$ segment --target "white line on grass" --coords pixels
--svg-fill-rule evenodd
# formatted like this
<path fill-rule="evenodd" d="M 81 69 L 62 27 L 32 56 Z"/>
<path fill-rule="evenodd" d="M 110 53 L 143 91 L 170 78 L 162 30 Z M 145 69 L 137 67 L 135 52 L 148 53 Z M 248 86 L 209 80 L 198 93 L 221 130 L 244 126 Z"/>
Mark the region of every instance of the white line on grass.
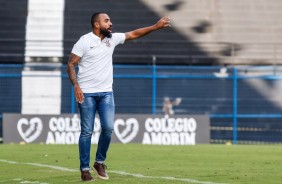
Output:
<path fill-rule="evenodd" d="M 158 179 L 171 180 L 187 182 L 201 184 L 225 184 L 223 183 L 218 183 L 207 181 L 201 181 L 192 179 L 184 178 L 177 178 L 169 176 L 164 177 L 160 176 L 146 176 L 141 174 L 137 174 L 129 173 L 121 171 L 116 171 L 112 170 L 114 171 L 107 171 L 110 173 L 114 173 L 119 175 L 123 175 L 136 177 L 141 178 Z M 71 172 L 77 172 L 80 170 L 76 169 L 73 169 L 57 166 L 43 164 L 37 163 L 21 163 L 19 162 L 6 160 L 0 159 L 0 163 L 1 162 L 12 164 L 30 165 L 40 167 L 45 167 L 57 170 Z"/>
<path fill-rule="evenodd" d="M 184 178 L 177 178 L 169 176 L 164 177 L 158 176 L 160 177 L 154 176 L 147 176 L 140 174 L 134 174 L 121 171 L 107 171 L 109 172 L 121 175 L 125 175 L 132 176 L 140 178 L 145 178 L 156 179 L 160 179 L 171 180 L 187 182 L 193 183 L 204 184 L 225 184 L 223 183 L 218 183 L 207 181 L 200 181 L 192 179 Z"/>
<path fill-rule="evenodd" d="M 10 183 L 12 180 L 14 184 L 15 181 L 20 183 L 23 184 L 21 183 L 30 184 L 49 184 L 45 182 L 42 182 L 44 183 L 37 181 L 23 181 L 23 179 L 19 178 L 14 178 L 16 179 L 8 180 L 1 180 L 0 183 Z"/>

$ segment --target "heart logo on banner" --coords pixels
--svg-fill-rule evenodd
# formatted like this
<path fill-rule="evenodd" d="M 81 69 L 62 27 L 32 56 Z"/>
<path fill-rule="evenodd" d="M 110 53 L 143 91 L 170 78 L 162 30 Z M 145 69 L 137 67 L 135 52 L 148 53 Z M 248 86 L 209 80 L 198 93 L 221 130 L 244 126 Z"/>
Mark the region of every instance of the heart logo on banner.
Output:
<path fill-rule="evenodd" d="M 135 138 L 139 131 L 139 125 L 138 121 L 134 118 L 131 118 L 125 121 L 122 119 L 117 119 L 115 122 L 114 127 L 114 131 L 116 135 L 121 142 L 125 144 L 130 142 L 131 141 Z M 121 126 L 123 129 L 123 131 L 121 133 L 120 128 Z"/>
<path fill-rule="evenodd" d="M 26 118 L 22 118 L 18 121 L 17 128 L 20 135 L 23 139 L 25 142 L 30 143 L 32 142 L 39 137 L 43 129 L 43 125 L 41 119 L 37 117 L 30 119 L 30 121 L 29 122 Z M 26 126 L 27 128 L 24 132 L 23 126 Z"/>

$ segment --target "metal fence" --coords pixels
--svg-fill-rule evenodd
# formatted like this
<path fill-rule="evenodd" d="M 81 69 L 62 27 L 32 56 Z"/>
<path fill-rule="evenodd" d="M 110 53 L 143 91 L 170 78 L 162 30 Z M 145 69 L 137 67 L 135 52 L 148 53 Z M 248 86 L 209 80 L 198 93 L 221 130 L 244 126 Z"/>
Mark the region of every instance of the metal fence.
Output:
<path fill-rule="evenodd" d="M 114 82 L 113 86 L 114 90 L 116 107 L 116 113 L 140 113 L 163 114 L 164 98 L 172 100 L 182 98 L 181 103 L 177 106 L 173 107 L 175 114 L 209 114 L 211 122 L 211 143 L 221 143 L 232 142 L 235 144 L 278 144 L 282 143 L 282 94 L 282 67 L 278 66 L 258 66 L 230 67 L 206 66 L 180 66 L 136 65 L 114 65 Z M 59 71 L 61 75 L 36 75 L 43 78 L 54 77 L 59 77 L 61 81 L 61 102 L 60 113 L 78 113 L 78 109 L 76 104 L 72 87 L 70 84 L 66 71 L 66 66 L 43 65 L 39 66 L 33 65 L 0 65 L 0 118 L 2 122 L 2 113 L 7 112 L 11 112 L 22 113 L 22 93 L 23 88 L 22 78 L 28 76 L 22 71 Z"/>

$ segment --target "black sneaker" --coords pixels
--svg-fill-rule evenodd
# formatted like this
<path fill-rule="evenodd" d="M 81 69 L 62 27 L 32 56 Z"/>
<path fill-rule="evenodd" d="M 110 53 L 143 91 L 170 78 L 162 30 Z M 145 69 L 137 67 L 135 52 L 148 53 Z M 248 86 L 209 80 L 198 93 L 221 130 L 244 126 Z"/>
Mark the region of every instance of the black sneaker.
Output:
<path fill-rule="evenodd" d="M 87 171 L 81 171 L 81 177 L 82 181 L 93 181 L 94 179 L 91 175 L 89 171 L 90 170 L 85 170 Z"/>
<path fill-rule="evenodd" d="M 100 178 L 105 180 L 109 179 L 109 177 L 105 170 L 106 168 L 107 170 L 107 166 L 103 163 L 102 164 L 95 162 L 93 166 L 93 170 L 96 171 L 99 177 Z"/>

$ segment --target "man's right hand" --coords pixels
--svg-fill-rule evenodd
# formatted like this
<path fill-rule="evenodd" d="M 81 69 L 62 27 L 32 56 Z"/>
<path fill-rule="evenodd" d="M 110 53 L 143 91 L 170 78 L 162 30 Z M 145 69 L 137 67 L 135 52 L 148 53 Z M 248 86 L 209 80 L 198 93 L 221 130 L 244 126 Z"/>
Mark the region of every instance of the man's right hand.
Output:
<path fill-rule="evenodd" d="M 78 85 L 74 85 L 74 90 L 76 101 L 81 104 L 82 104 L 84 100 L 84 96 L 82 91 L 79 85 L 77 84 Z"/>
<path fill-rule="evenodd" d="M 67 67 L 67 72 L 70 80 L 74 87 L 74 90 L 76 101 L 81 104 L 84 100 L 84 96 L 82 91 L 77 81 L 76 76 L 75 66 L 77 65 L 81 58 L 81 57 L 78 56 L 72 53 L 71 52 Z"/>

